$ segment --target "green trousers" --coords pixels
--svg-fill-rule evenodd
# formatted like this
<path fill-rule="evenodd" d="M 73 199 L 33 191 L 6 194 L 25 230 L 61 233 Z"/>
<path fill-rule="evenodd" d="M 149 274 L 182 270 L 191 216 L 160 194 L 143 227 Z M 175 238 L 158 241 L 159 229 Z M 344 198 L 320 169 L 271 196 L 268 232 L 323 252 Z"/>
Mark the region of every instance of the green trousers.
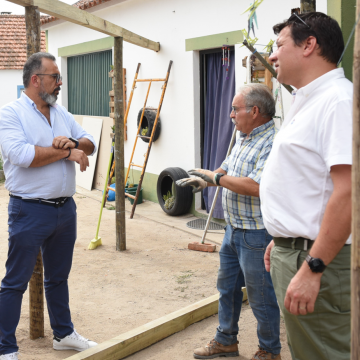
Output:
<path fill-rule="evenodd" d="M 289 313 L 284 306 L 284 300 L 287 288 L 291 280 L 304 262 L 307 252 L 279 246 L 274 246 L 271 252 L 271 275 L 277 299 L 285 321 L 289 346 L 293 360 L 350 360 L 350 262 L 351 246 L 346 244 L 332 262 L 327 267 L 322 276 L 320 291 L 315 304 L 315 311 L 311 314 L 295 316 Z"/>

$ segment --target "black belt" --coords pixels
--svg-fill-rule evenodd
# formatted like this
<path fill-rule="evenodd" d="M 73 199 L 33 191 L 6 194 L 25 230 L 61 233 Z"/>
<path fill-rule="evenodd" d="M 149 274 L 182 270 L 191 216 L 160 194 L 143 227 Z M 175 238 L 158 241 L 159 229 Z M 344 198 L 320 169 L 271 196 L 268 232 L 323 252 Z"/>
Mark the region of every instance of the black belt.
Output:
<path fill-rule="evenodd" d="M 19 199 L 26 202 L 35 203 L 51 206 L 56 207 L 56 208 L 61 207 L 68 201 L 69 197 L 63 197 L 52 199 L 40 199 L 42 198 L 35 199 L 21 198 L 23 197 L 12 195 L 14 194 L 9 194 L 10 197 L 17 199 Z"/>
<path fill-rule="evenodd" d="M 302 237 L 293 238 L 293 237 L 286 238 L 278 237 L 274 237 L 273 239 L 276 246 L 278 246 L 295 249 L 298 250 L 308 250 L 313 246 L 314 242 L 314 240 L 307 239 Z"/>

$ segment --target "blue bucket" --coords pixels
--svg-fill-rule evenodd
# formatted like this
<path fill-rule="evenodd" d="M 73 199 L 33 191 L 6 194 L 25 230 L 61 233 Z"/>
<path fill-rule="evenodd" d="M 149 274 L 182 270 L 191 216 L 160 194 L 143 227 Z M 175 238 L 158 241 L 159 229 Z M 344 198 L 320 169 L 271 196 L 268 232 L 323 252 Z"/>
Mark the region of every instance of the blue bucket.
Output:
<path fill-rule="evenodd" d="M 108 190 L 110 191 L 108 193 L 108 197 L 107 201 L 115 201 L 115 191 Z M 110 187 L 115 189 L 115 183 L 111 185 L 110 186 Z"/>

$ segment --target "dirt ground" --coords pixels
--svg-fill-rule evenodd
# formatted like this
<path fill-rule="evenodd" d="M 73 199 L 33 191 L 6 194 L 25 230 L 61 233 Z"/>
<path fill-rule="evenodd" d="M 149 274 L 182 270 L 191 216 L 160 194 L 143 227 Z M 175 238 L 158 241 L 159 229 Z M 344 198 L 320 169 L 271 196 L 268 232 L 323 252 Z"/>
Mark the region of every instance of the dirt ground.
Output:
<path fill-rule="evenodd" d="M 187 244 L 191 241 L 199 241 L 198 237 L 136 215 L 134 219 L 127 219 L 127 251 L 117 252 L 115 248 L 115 211 L 104 209 L 100 232 L 104 245 L 93 251 L 86 250 L 90 241 L 95 235 L 100 206 L 98 201 L 76 193 L 74 197 L 77 204 L 78 216 L 78 237 L 75 247 L 73 264 L 69 282 L 72 319 L 76 329 L 82 335 L 99 343 L 203 299 L 216 293 L 216 280 L 219 263 L 218 253 L 204 253 L 187 250 Z M 213 337 L 218 321 L 216 315 L 202 321 L 162 341 L 127 358 L 131 360 L 145 360 L 192 359 L 192 349 L 203 345 Z M 45 337 L 34 341 L 29 340 L 29 310 L 28 291 L 24 296 L 20 322 L 16 332 L 21 360 L 35 360 L 64 359 L 76 353 L 75 351 L 56 351 L 52 349 L 52 334 L 47 313 L 45 315 Z M 242 311 L 239 326 L 240 355 L 238 359 L 250 359 L 257 348 L 256 321 L 249 306 L 245 305 Z M 7 215 L 8 193 L 1 183 L 0 188 L 0 236 L 0 279 L 4 276 L 7 251 Z M 285 327 L 282 320 L 281 326 L 282 360 L 291 360 L 286 343 Z"/>

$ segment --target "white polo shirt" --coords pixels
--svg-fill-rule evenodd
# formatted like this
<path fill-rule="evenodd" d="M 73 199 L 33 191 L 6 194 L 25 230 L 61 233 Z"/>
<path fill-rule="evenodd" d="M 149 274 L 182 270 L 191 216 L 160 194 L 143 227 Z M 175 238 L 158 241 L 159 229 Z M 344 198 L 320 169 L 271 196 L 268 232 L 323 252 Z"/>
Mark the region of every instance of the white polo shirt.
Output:
<path fill-rule="evenodd" d="M 303 237 L 315 240 L 319 232 L 327 203 L 333 191 L 333 183 L 330 176 L 330 170 L 331 166 L 343 164 L 352 164 L 352 116 L 353 86 L 351 82 L 345 78 L 343 68 L 330 71 L 304 87 L 297 90 L 294 101 L 275 140 L 263 172 L 260 187 L 261 210 L 265 227 L 272 236 L 281 237 Z M 351 243 L 351 236 L 347 242 Z"/>

